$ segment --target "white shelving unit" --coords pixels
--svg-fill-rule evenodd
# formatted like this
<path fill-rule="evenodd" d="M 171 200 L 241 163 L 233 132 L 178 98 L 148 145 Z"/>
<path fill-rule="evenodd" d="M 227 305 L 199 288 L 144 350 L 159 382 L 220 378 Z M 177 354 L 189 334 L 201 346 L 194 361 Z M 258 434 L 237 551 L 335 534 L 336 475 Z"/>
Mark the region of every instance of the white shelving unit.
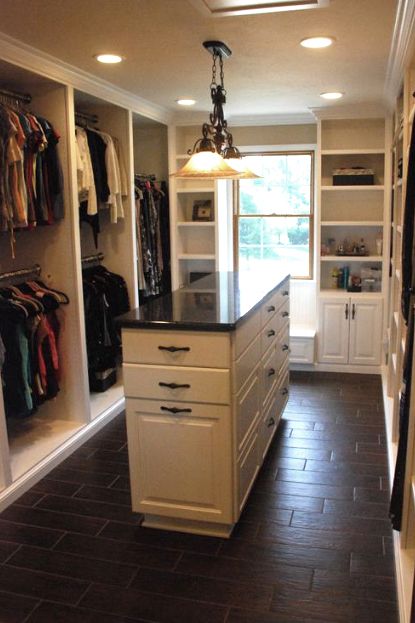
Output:
<path fill-rule="evenodd" d="M 383 331 L 383 302 L 387 286 L 387 267 L 386 262 L 389 232 L 386 227 L 387 211 L 386 197 L 388 188 L 385 182 L 389 164 L 385 148 L 385 119 L 335 118 L 318 118 L 318 150 L 317 161 L 318 183 L 318 285 L 319 306 L 318 357 L 319 364 L 330 369 L 344 369 L 357 372 L 374 372 L 380 370 L 381 358 L 380 347 Z M 333 185 L 333 169 L 361 167 L 374 170 L 374 185 Z M 341 346 L 342 352 L 332 353 L 327 342 L 333 338 L 332 332 L 327 330 L 327 324 L 323 326 L 323 311 L 331 305 L 331 299 L 339 319 L 345 320 L 338 329 L 345 332 Z M 362 287 L 362 292 L 348 291 L 347 284 L 336 283 L 333 274 L 344 269 L 348 271 L 349 275 L 362 279 L 369 275 L 375 280 Z M 359 336 L 372 335 L 370 342 L 373 352 L 361 353 L 357 357 L 351 350 L 352 346 L 347 336 L 352 335 L 355 327 Z M 365 245 L 365 251 L 361 254 L 347 254 L 347 247 Z M 363 300 L 371 302 L 371 314 L 357 306 Z M 351 316 L 340 307 L 339 299 L 344 299 L 344 305 L 356 312 Z M 365 327 L 364 322 L 371 323 L 376 319 L 376 335 L 371 334 L 374 325 Z M 341 246 L 346 250 L 346 255 L 339 251 Z M 378 247 L 382 239 L 382 248 Z"/>
<path fill-rule="evenodd" d="M 92 77 L 77 75 L 65 66 L 37 56 L 9 42 L 5 45 L 0 39 L 0 88 L 31 94 L 32 100 L 30 107 L 33 112 L 50 120 L 60 135 L 58 149 L 63 169 L 65 218 L 51 226 L 16 232 L 16 259 L 11 258 L 8 233 L 0 232 L 0 273 L 33 266 L 37 262 L 42 268 L 41 279 L 50 286 L 64 291 L 71 302 L 60 310 L 61 330 L 59 338 L 61 369 L 61 388 L 56 398 L 41 405 L 36 414 L 24 420 L 6 420 L 0 382 L 0 510 L 6 507 L 124 408 L 124 388 L 121 374 L 115 385 L 101 393 L 90 393 L 88 382 L 81 257 L 102 251 L 107 268 L 121 275 L 126 279 L 131 306 L 138 306 L 138 294 L 133 183 L 134 151 L 139 151 L 132 121 L 133 115 L 140 115 L 141 119 L 163 127 L 167 137 L 167 127 L 158 111 L 152 111 L 137 99 Z M 79 224 L 75 140 L 75 110 L 98 115 L 99 128 L 118 138 L 128 177 L 128 194 L 124 201 L 125 218 L 116 224 L 110 224 L 109 214 L 104 211 L 100 215 L 101 231 L 96 249 L 89 226 Z M 157 148 L 155 153 L 146 153 L 150 162 L 160 155 Z M 167 147 L 164 154 L 166 176 L 167 172 Z"/>

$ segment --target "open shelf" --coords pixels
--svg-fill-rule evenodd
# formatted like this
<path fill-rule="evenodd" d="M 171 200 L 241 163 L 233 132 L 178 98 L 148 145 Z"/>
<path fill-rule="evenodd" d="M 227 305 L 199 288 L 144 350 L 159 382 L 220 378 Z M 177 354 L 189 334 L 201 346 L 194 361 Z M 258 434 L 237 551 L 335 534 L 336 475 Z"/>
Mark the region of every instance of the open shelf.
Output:
<path fill-rule="evenodd" d="M 336 192 L 340 191 L 351 192 L 356 192 L 364 190 L 365 191 L 384 191 L 384 185 L 336 185 L 338 186 L 332 185 L 325 185 L 321 187 L 321 191 L 332 191 Z"/>

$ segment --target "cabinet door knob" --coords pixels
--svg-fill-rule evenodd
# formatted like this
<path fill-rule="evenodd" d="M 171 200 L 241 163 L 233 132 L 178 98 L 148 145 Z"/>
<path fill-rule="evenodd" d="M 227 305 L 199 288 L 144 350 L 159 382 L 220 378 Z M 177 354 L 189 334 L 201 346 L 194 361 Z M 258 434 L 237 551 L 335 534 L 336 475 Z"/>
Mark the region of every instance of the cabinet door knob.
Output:
<path fill-rule="evenodd" d="M 275 370 L 274 368 L 270 368 L 267 373 L 267 376 L 270 377 L 274 375 L 275 375 Z"/>
<path fill-rule="evenodd" d="M 282 312 L 281 316 L 283 317 L 287 317 L 289 316 L 289 312 L 287 311 L 283 311 L 285 312 Z"/>
<path fill-rule="evenodd" d="M 275 311 L 275 307 L 276 306 L 272 305 L 268 307 L 267 308 L 267 312 L 270 312 Z"/>
<path fill-rule="evenodd" d="M 270 337 L 275 336 L 275 330 L 272 329 L 267 332 L 267 337 Z"/>
<path fill-rule="evenodd" d="M 166 387 L 172 389 L 185 388 L 189 388 L 191 387 L 190 384 L 179 384 L 172 382 L 173 383 L 160 382 L 157 384 L 161 387 Z"/>
<path fill-rule="evenodd" d="M 190 347 L 182 347 L 168 346 L 170 347 L 163 346 L 159 345 L 161 346 L 158 346 L 158 349 L 163 351 L 167 351 L 171 353 L 173 353 L 181 351 L 189 352 L 191 350 Z"/>
<path fill-rule="evenodd" d="M 346 302 L 345 309 L 345 318 L 347 321 L 349 314 L 349 307 L 347 303 Z"/>
<path fill-rule="evenodd" d="M 355 305 L 353 302 L 352 307 L 352 319 L 355 319 L 356 309 L 355 310 Z"/>
<path fill-rule="evenodd" d="M 281 389 L 281 394 L 283 395 L 287 395 L 288 393 L 288 389 L 285 387 Z"/>
<path fill-rule="evenodd" d="M 270 417 L 269 421 L 268 419 L 267 427 L 270 427 L 275 425 L 275 419 L 272 417 Z"/>
<path fill-rule="evenodd" d="M 289 291 L 286 290 L 282 292 L 283 297 L 284 296 L 288 296 L 289 295 Z"/>
<path fill-rule="evenodd" d="M 285 343 L 282 347 L 282 351 L 286 351 L 289 350 L 289 346 L 286 344 Z"/>
<path fill-rule="evenodd" d="M 173 414 L 186 413 L 191 413 L 192 411 L 192 409 L 191 408 L 187 408 L 181 409 L 175 407 L 169 408 L 170 407 L 161 406 L 160 409 L 161 411 L 165 411 L 169 412 Z"/>

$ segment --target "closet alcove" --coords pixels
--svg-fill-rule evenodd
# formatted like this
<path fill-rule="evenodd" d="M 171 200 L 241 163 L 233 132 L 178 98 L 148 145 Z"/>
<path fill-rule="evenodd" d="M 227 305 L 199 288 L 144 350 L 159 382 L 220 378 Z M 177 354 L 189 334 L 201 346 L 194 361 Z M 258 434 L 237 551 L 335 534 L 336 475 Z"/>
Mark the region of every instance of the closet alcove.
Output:
<path fill-rule="evenodd" d="M 21 479 L 35 468 L 41 466 L 47 457 L 53 457 L 56 450 L 77 433 L 88 421 L 87 399 L 83 363 L 79 356 L 82 342 L 82 325 L 79 312 L 79 283 L 76 257 L 74 253 L 74 225 L 76 217 L 72 209 L 70 175 L 71 164 L 69 142 L 68 110 L 70 106 L 68 87 L 45 77 L 2 61 L 0 65 L 0 88 L 31 94 L 32 101 L 27 107 L 29 111 L 48 119 L 60 135 L 58 149 L 64 180 L 64 218 L 49 226 L 39 226 L 30 231 L 24 230 L 15 232 L 15 258 L 12 257 L 9 232 L 0 232 L 0 273 L 26 268 L 39 264 L 41 268 L 40 278 L 49 286 L 66 293 L 70 301 L 69 305 L 59 309 L 60 329 L 59 343 L 61 374 L 60 390 L 56 398 L 45 402 L 34 415 L 24 419 L 6 419 L 3 398 L 0 400 L 1 472 L 0 480 L 4 492 L 13 493 Z M 3 497 L 0 493 L 0 504 Z"/>

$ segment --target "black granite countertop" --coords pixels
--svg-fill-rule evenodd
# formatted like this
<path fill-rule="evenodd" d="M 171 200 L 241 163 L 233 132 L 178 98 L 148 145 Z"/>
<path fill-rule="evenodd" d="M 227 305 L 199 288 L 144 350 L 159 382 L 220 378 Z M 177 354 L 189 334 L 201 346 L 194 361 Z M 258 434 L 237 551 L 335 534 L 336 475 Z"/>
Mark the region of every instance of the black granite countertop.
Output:
<path fill-rule="evenodd" d="M 225 331 L 234 330 L 239 322 L 250 315 L 268 295 L 278 288 L 289 276 L 285 271 L 271 273 L 239 272 L 216 272 L 192 283 L 188 286 L 153 300 L 140 307 L 120 316 L 117 320 L 119 326 L 127 328 L 140 328 L 170 330 Z"/>

